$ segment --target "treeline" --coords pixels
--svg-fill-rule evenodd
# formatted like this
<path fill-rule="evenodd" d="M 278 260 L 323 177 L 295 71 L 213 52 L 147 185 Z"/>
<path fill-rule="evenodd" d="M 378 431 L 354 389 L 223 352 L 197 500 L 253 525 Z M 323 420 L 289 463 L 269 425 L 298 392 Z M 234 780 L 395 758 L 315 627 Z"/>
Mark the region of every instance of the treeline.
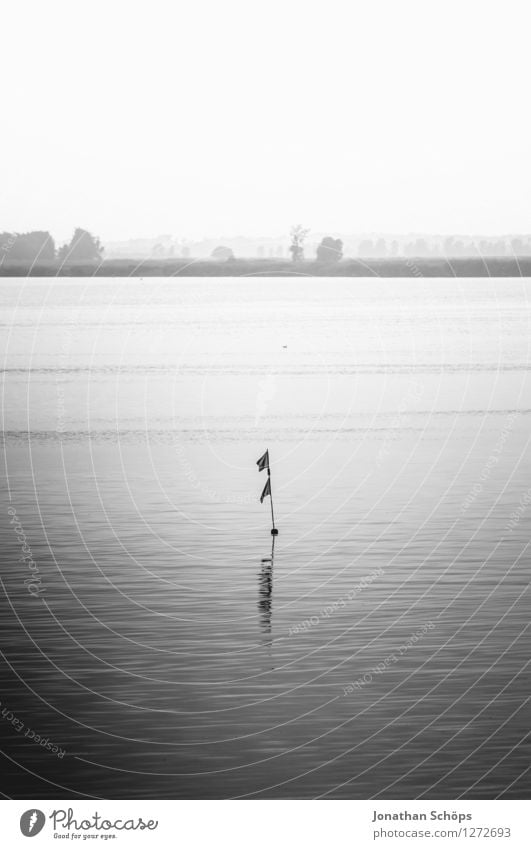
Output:
<path fill-rule="evenodd" d="M 348 237 L 344 240 L 327 235 L 318 242 L 306 243 L 309 230 L 298 225 L 291 230 L 291 243 L 287 249 L 280 245 L 269 247 L 269 259 L 273 261 L 291 255 L 292 262 L 313 261 L 320 263 L 333 263 L 357 257 L 364 259 L 424 258 L 429 259 L 460 258 L 531 257 L 531 236 L 485 237 L 434 237 L 360 238 Z M 218 260 L 228 259 L 234 260 L 236 256 L 251 257 L 250 253 L 237 252 L 230 244 L 219 246 L 210 252 L 210 258 Z M 255 251 L 256 259 L 266 259 L 266 252 L 263 246 L 256 246 Z M 174 257 L 174 252 L 152 251 L 152 257 Z M 204 256 L 200 251 L 195 252 L 193 244 L 185 255 L 197 258 Z"/>
<path fill-rule="evenodd" d="M 309 230 L 298 225 L 291 229 L 291 243 L 287 249 L 281 246 L 270 250 L 269 261 L 275 264 L 290 256 L 293 263 L 314 262 L 323 265 L 333 265 L 358 257 L 363 260 L 372 259 L 428 259 L 461 258 L 465 259 L 531 257 L 531 236 L 482 237 L 472 238 L 451 236 L 445 237 L 430 236 L 410 238 L 400 237 L 387 239 L 382 237 L 355 239 L 347 236 L 343 239 L 326 236 L 320 240 L 306 245 Z M 61 269 L 83 264 L 89 266 L 103 261 L 104 249 L 99 239 L 86 230 L 77 227 L 70 241 L 58 246 L 48 231 L 35 231 L 24 233 L 0 232 L 0 266 L 5 269 L 15 265 L 30 268 L 35 264 L 49 265 Z M 238 250 L 231 242 L 216 246 L 214 241 L 208 255 L 194 249 L 194 245 L 176 246 L 172 243 L 165 245 L 159 240 L 151 247 L 150 256 L 153 260 L 177 260 L 179 255 L 182 259 L 196 261 L 209 256 L 211 261 L 232 263 L 239 258 L 252 258 L 252 253 L 242 253 L 248 246 L 241 243 Z M 133 240 L 130 253 L 124 252 L 119 255 L 125 259 L 145 258 L 135 250 Z M 254 248 L 257 261 L 267 262 L 262 245 Z M 111 244 L 105 252 L 106 261 L 116 257 Z"/>
<path fill-rule="evenodd" d="M 410 240 L 386 240 L 382 238 L 361 240 L 358 245 L 357 252 L 358 256 L 368 258 L 392 258 L 401 256 L 410 258 L 469 257 L 492 257 L 531 256 L 531 238 L 482 238 L 477 240 L 450 236 L 443 239 L 429 239 L 422 237 Z"/>
<path fill-rule="evenodd" d="M 58 248 L 50 233 L 46 231 L 34 231 L 26 233 L 0 233 L 0 264 L 21 263 L 44 263 L 51 262 L 65 264 L 83 262 L 93 262 L 101 259 L 103 252 L 103 247 L 99 239 L 82 228 L 76 228 L 71 240 Z"/>

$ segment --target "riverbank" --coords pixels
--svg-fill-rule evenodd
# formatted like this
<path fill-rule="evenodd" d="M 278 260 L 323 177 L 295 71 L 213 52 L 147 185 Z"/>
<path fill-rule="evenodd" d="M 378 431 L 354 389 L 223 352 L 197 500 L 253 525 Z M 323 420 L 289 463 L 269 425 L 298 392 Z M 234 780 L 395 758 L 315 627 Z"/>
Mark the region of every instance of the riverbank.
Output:
<path fill-rule="evenodd" d="M 384 278 L 483 277 L 531 277 L 531 256 L 520 257 L 452 258 L 423 258 L 347 259 L 331 264 L 308 261 L 297 263 L 281 259 L 235 259 L 221 262 L 203 259 L 105 259 L 98 263 L 31 263 L 27 262 L 5 263 L 0 266 L 0 277 L 55 277 L 229 277 L 249 276 L 268 277 L 304 276 L 315 277 L 380 277 Z"/>

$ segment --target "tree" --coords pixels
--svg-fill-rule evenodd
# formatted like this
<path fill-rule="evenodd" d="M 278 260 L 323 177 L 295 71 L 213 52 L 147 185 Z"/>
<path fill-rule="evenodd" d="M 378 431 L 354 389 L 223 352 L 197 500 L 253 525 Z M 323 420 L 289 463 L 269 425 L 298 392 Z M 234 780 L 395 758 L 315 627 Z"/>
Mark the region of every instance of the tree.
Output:
<path fill-rule="evenodd" d="M 516 237 L 511 240 L 511 250 L 513 255 L 518 256 L 522 255 L 523 251 L 523 243 L 522 239 Z"/>
<path fill-rule="evenodd" d="M 99 261 L 103 252 L 103 247 L 100 242 L 99 238 L 94 237 L 88 231 L 77 227 L 69 244 L 62 247 L 59 252 L 59 258 L 62 262 L 66 261 L 73 262 L 88 262 Z"/>
<path fill-rule="evenodd" d="M 304 256 L 304 241 L 310 230 L 304 228 L 299 224 L 292 227 L 290 232 L 291 240 L 291 244 L 289 250 L 292 255 L 292 261 L 295 262 L 303 260 Z"/>
<path fill-rule="evenodd" d="M 231 248 L 223 246 L 217 246 L 211 253 L 211 258 L 221 261 L 229 261 L 234 259 L 234 254 Z"/>
<path fill-rule="evenodd" d="M 382 236 L 376 240 L 376 242 L 374 247 L 375 255 L 381 258 L 387 256 L 387 245 L 385 240 Z"/>
<path fill-rule="evenodd" d="M 428 245 L 425 239 L 418 237 L 414 243 L 413 248 L 413 255 L 416 257 L 425 257 L 429 255 L 429 250 Z"/>
<path fill-rule="evenodd" d="M 332 237 L 324 237 L 317 249 L 317 261 L 329 263 L 341 261 L 343 255 L 343 243 L 341 239 L 335 239 Z"/>
<path fill-rule="evenodd" d="M 0 253 L 6 263 L 10 261 L 19 262 L 46 262 L 55 260 L 55 243 L 48 231 L 34 231 L 22 234 L 12 233 L 0 233 Z"/>
<path fill-rule="evenodd" d="M 445 257 L 451 256 L 455 255 L 455 241 L 453 237 L 449 236 L 444 239 L 443 246 L 443 252 Z"/>
<path fill-rule="evenodd" d="M 358 255 L 363 258 L 372 257 L 375 253 L 375 247 L 372 240 L 368 239 L 364 239 L 360 241 L 358 248 Z"/>

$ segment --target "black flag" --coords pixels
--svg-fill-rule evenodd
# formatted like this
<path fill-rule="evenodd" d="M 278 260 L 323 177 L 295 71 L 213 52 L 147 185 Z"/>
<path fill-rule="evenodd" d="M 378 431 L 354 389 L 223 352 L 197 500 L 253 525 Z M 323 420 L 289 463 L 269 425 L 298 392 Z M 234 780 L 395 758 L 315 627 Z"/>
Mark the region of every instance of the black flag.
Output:
<path fill-rule="evenodd" d="M 260 472 L 265 469 L 269 469 L 269 457 L 268 450 L 266 450 L 266 452 L 261 456 L 257 462 L 258 468 Z"/>
<path fill-rule="evenodd" d="M 271 493 L 270 478 L 268 477 L 267 481 L 260 498 L 260 503 L 263 503 L 264 498 L 268 496 L 268 495 L 271 496 Z"/>

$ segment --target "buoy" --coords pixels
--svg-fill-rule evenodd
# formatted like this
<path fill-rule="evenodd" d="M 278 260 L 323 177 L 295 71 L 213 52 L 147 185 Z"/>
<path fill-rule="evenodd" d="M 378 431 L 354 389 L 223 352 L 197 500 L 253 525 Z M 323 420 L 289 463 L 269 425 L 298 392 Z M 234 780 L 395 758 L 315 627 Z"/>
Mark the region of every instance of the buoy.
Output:
<path fill-rule="evenodd" d="M 271 535 L 275 536 L 278 535 L 278 530 L 275 526 L 273 503 L 271 484 L 271 474 L 269 462 L 269 452 L 266 448 L 266 452 L 261 456 L 257 462 L 259 472 L 267 469 L 268 479 L 260 497 L 260 503 L 263 503 L 264 498 L 268 496 L 270 497 L 271 514 L 272 524 Z"/>

